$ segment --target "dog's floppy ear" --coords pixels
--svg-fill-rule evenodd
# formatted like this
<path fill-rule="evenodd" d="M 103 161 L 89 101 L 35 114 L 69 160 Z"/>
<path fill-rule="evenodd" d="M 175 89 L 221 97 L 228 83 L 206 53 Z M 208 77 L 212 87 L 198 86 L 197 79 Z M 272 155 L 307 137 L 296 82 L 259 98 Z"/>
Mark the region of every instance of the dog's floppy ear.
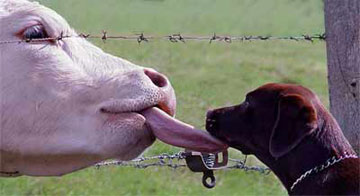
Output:
<path fill-rule="evenodd" d="M 310 101 L 305 99 L 301 95 L 295 94 L 288 94 L 282 96 L 279 101 L 278 105 L 278 109 L 277 118 L 270 137 L 269 148 L 270 153 L 273 157 L 278 158 L 284 155 L 290 151 L 300 143 L 303 138 L 311 133 L 316 129 L 317 125 L 317 117 L 316 112 L 314 107 Z"/>

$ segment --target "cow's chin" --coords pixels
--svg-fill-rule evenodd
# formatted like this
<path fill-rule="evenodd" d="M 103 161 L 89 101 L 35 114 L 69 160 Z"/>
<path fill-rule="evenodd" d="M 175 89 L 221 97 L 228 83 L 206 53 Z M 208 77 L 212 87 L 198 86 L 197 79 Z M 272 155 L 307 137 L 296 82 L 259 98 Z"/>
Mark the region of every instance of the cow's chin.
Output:
<path fill-rule="evenodd" d="M 146 119 L 140 114 L 135 112 L 129 113 L 109 113 L 105 114 L 104 130 L 101 130 L 106 134 L 104 138 L 104 145 L 107 146 L 109 151 L 114 153 L 115 157 L 110 157 L 125 161 L 134 159 L 143 153 L 147 148 L 153 144 L 156 138 L 151 131 L 147 127 L 145 123 Z"/>

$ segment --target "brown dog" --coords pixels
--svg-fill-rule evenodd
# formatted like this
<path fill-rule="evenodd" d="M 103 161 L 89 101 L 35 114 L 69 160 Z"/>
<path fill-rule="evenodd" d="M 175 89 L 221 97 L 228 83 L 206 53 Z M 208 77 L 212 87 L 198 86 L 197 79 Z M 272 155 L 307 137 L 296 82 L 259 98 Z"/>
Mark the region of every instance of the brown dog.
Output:
<path fill-rule="evenodd" d="M 278 177 L 291 195 L 327 195 L 331 194 L 340 195 L 360 195 L 359 186 L 360 173 L 359 169 L 360 161 L 344 136 L 336 121 L 323 105 L 315 94 L 302 86 L 287 84 L 267 84 L 247 94 L 245 101 L 239 105 L 208 111 L 206 127 L 210 134 L 220 139 L 245 154 L 253 154 L 268 166 Z"/>

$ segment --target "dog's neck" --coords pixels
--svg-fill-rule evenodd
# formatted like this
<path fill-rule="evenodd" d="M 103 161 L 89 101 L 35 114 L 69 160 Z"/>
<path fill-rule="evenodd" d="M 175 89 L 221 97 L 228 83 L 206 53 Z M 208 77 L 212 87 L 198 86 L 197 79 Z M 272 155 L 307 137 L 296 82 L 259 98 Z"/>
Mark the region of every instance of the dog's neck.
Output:
<path fill-rule="evenodd" d="M 270 153 L 255 154 L 258 158 L 268 166 L 276 174 L 288 191 L 294 182 L 305 172 L 315 167 L 323 164 L 330 158 L 335 156 L 337 158 L 344 155 L 344 153 L 355 154 L 355 153 L 351 146 L 345 138 L 339 126 L 333 118 L 329 118 L 328 122 L 320 122 L 318 128 L 314 132 L 314 134 L 308 136 L 295 148 L 287 154 L 277 159 L 271 156 Z M 298 186 L 302 186 L 300 182 Z"/>

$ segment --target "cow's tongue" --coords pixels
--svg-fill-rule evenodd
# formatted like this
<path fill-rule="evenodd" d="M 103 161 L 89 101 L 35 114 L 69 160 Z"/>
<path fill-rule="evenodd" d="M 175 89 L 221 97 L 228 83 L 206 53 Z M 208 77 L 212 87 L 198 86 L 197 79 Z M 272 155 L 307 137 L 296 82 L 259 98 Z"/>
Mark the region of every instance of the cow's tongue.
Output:
<path fill-rule="evenodd" d="M 157 108 L 153 107 L 145 110 L 141 112 L 146 119 L 147 126 L 151 129 L 154 135 L 160 140 L 166 143 L 174 146 L 181 147 L 196 151 L 205 152 L 219 152 L 225 150 L 228 146 L 205 132 L 200 130 L 195 129 L 191 126 L 176 119 L 170 116 L 161 110 Z"/>

